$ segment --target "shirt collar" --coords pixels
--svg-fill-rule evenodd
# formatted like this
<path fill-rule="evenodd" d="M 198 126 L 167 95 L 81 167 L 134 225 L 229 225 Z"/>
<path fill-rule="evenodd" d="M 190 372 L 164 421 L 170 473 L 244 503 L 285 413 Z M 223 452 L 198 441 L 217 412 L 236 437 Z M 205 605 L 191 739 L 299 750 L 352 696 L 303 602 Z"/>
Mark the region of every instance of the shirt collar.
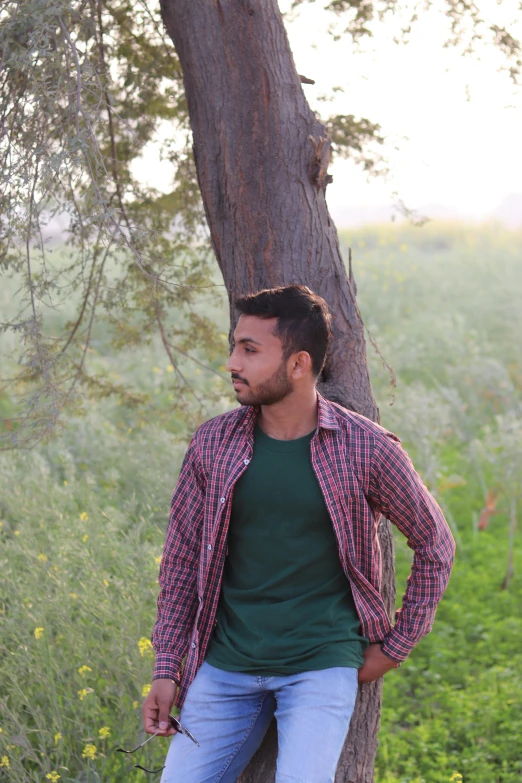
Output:
<path fill-rule="evenodd" d="M 317 392 L 318 406 L 318 428 L 330 430 L 338 430 L 339 426 L 334 408 L 327 399 Z M 260 408 L 257 406 L 244 406 L 244 412 L 241 421 L 238 426 L 238 430 L 249 433 L 253 431 Z"/>
<path fill-rule="evenodd" d="M 258 413 L 260 409 L 258 406 L 242 406 L 241 410 L 243 415 L 238 426 L 238 431 L 243 431 L 249 434 L 253 431 L 257 417 Z"/>
<path fill-rule="evenodd" d="M 340 428 L 334 408 L 331 403 L 318 392 L 317 391 L 318 403 L 318 427 L 323 429 L 336 430 Z"/>

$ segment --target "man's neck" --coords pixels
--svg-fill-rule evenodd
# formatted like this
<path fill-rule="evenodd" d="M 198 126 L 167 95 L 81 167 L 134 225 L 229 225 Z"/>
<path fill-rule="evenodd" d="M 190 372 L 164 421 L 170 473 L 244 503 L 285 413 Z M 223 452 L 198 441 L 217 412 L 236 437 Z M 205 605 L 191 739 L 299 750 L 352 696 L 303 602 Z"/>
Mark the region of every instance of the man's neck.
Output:
<path fill-rule="evenodd" d="M 264 433 L 275 439 L 282 440 L 293 440 L 304 436 L 316 429 L 318 420 L 318 405 L 316 388 L 313 388 L 297 392 L 295 391 L 280 402 L 270 406 L 262 406 L 258 418 L 258 423 Z"/>

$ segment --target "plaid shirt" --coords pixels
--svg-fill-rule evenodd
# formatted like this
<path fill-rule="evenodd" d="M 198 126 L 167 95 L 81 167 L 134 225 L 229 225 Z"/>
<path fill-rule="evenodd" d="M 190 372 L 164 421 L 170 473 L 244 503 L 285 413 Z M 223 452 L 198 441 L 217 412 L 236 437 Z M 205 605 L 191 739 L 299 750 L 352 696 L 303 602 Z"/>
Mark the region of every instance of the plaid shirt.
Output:
<path fill-rule="evenodd" d="M 311 459 L 337 538 L 341 563 L 350 584 L 364 635 L 371 642 L 383 642 L 382 649 L 391 658 L 402 662 L 423 635 L 430 632 L 437 606 L 448 583 L 455 550 L 453 538 L 441 510 L 420 479 L 397 437 L 366 418 L 318 396 L 318 427 L 311 441 Z M 258 409 L 245 405 L 199 426 L 186 453 L 173 497 L 159 577 L 160 590 L 156 623 L 151 638 L 156 654 L 153 678 L 173 678 L 181 681 L 176 702 L 180 707 L 203 659 L 213 630 L 227 549 L 227 535 L 234 486 L 252 459 L 254 427 Z M 391 520 L 407 538 L 414 553 L 413 563 L 402 604 L 392 627 L 381 596 L 381 555 L 377 533 L 381 513 Z"/>

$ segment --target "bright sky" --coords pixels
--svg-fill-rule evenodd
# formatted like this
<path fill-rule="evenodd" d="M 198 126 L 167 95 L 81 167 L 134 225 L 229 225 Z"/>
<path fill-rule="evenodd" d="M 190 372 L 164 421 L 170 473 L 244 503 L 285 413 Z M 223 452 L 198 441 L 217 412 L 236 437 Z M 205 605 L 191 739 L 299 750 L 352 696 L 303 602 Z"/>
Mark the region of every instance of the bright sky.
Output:
<path fill-rule="evenodd" d="M 370 181 L 349 162 L 339 161 L 333 168 L 334 182 L 327 191 L 328 203 L 334 214 L 343 206 L 382 205 L 390 202 L 391 193 L 396 190 L 409 207 L 420 208 L 427 205 L 440 204 L 479 219 L 491 212 L 509 195 L 522 192 L 522 91 L 514 88 L 507 74 L 499 72 L 504 59 L 497 51 L 482 49 L 480 62 L 476 57 L 464 57 L 456 49 L 443 47 L 447 21 L 441 14 L 429 13 L 415 27 L 407 46 L 393 44 L 394 24 L 376 26 L 374 38 L 363 42 L 364 50 L 357 54 L 347 35 L 336 44 L 325 33 L 317 35 L 325 12 L 308 5 L 302 15 L 288 27 L 298 72 L 316 80 L 316 85 L 303 87 L 312 106 L 316 105 L 315 96 L 330 92 L 335 85 L 344 86 L 344 93 L 336 94 L 333 112 L 352 114 L 379 122 L 387 139 L 386 154 L 391 164 L 392 178 L 391 182 Z"/>
<path fill-rule="evenodd" d="M 419 209 L 439 205 L 475 219 L 486 217 L 510 195 L 522 193 L 522 91 L 513 87 L 507 73 L 500 70 L 504 61 L 499 52 L 491 48 L 482 50 L 480 56 L 463 57 L 456 49 L 443 47 L 447 18 L 434 12 L 424 15 L 414 28 L 409 45 L 395 45 L 392 39 L 401 24 L 397 17 L 375 26 L 374 38 L 364 40 L 358 52 L 347 35 L 335 43 L 326 28 L 336 19 L 321 8 L 321 3 L 301 5 L 299 16 L 287 25 L 298 72 L 316 80 L 316 85 L 304 85 L 305 93 L 312 107 L 325 116 L 330 113 L 352 114 L 380 123 L 387 142 L 384 151 L 393 173 L 388 181 L 373 178 L 369 181 L 351 162 L 339 160 L 330 168 L 335 180 L 327 190 L 327 201 L 335 220 L 342 225 L 342 214 L 392 204 L 394 191 L 411 208 Z M 168 191 L 168 172 L 151 147 L 137 169 L 153 184 Z M 334 96 L 331 104 L 322 103 L 318 98 L 326 94 Z M 494 15 L 498 19 L 499 5 L 491 0 Z M 507 22 L 511 0 L 503 4 Z M 290 6 L 290 0 L 281 0 L 282 9 Z M 336 86 L 344 87 L 344 92 L 332 92 Z"/>

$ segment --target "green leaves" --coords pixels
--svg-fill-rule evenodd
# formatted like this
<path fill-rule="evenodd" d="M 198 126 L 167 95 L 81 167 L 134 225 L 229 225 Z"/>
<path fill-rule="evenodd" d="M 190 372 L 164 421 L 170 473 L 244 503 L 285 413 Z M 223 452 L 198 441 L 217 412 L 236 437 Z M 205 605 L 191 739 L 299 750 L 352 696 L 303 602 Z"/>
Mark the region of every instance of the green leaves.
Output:
<path fill-rule="evenodd" d="M 140 340 L 146 341 L 161 325 L 173 352 L 177 351 L 167 319 L 168 310 L 190 308 L 199 287 L 209 285 L 210 258 L 206 238 L 194 229 L 204 221 L 189 144 L 188 119 L 179 64 L 171 43 L 165 40 L 158 10 L 151 10 L 146 3 L 127 0 L 29 0 L 22 5 L 16 0 L 7 0 L 0 23 L 0 49 L 3 67 L 0 77 L 0 118 L 4 130 L 0 143 L 0 214 L 0 258 L 2 273 L 13 276 L 18 293 L 9 304 L 5 328 L 15 333 L 24 322 L 23 343 L 12 341 L 11 364 L 6 369 L 16 385 L 19 407 L 8 441 L 25 446 L 51 432 L 64 409 L 77 403 L 79 392 L 107 394 L 114 387 L 100 370 L 93 374 L 89 353 L 97 330 L 127 323 L 132 332 L 139 321 Z M 149 142 L 159 139 L 162 156 L 173 163 L 172 195 L 167 198 L 136 178 L 133 166 Z"/>
<path fill-rule="evenodd" d="M 380 125 L 371 122 L 367 119 L 363 118 L 356 120 L 354 115 L 335 115 L 328 118 L 325 123 L 329 136 L 333 144 L 333 154 L 345 158 L 352 158 L 368 172 L 374 174 L 383 174 L 386 170 L 382 157 L 377 153 L 377 146 L 383 144 L 384 140 L 380 133 Z"/>

